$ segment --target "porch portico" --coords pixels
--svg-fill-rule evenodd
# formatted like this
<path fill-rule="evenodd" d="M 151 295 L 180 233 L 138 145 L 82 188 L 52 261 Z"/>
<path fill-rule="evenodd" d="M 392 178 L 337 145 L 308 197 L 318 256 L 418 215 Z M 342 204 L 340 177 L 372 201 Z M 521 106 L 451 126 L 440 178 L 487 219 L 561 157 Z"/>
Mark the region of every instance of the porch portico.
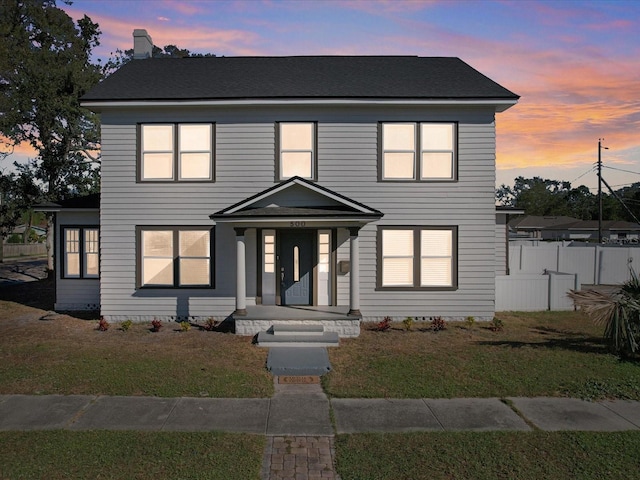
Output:
<path fill-rule="evenodd" d="M 292 323 L 327 321 L 330 326 L 337 326 L 336 322 L 345 322 L 344 328 L 360 318 L 360 261 L 359 232 L 363 226 L 382 217 L 382 213 L 318 185 L 298 177 L 294 177 L 243 201 L 210 216 L 217 223 L 226 223 L 234 229 L 236 249 L 236 288 L 234 316 L 237 334 L 239 323 L 251 328 L 252 334 L 260 327 L 268 327 L 276 320 Z M 247 306 L 247 274 L 255 270 L 247 268 L 247 249 L 246 234 L 249 229 L 255 230 L 255 251 L 250 256 L 257 258 L 256 278 L 257 292 L 255 304 Z M 343 283 L 349 276 L 348 305 L 340 305 L 337 298 L 338 272 Z M 348 260 L 337 260 L 338 242 L 348 248 Z"/>

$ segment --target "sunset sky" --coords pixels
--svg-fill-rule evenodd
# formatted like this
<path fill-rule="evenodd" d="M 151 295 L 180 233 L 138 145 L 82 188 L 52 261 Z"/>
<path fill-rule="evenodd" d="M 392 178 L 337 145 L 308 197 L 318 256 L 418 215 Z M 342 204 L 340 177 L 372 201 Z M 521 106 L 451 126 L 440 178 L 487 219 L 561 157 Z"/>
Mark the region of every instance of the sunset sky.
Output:
<path fill-rule="evenodd" d="M 597 159 L 599 137 L 610 150 L 603 150 L 604 177 L 612 187 L 640 181 L 640 2 L 636 0 L 579 1 L 475 0 L 471 1 L 439 0 L 284 1 L 272 0 L 229 1 L 215 0 L 75 0 L 71 6 L 57 2 L 75 20 L 86 14 L 99 24 L 103 35 L 95 56 L 105 59 L 117 49 L 131 49 L 133 28 L 146 28 L 157 46 L 173 44 L 194 52 L 231 56 L 254 55 L 406 55 L 458 57 L 522 97 L 517 105 L 497 116 L 497 182 L 512 185 L 515 176 L 538 176 L 596 187 L 596 174 L 590 171 Z"/>

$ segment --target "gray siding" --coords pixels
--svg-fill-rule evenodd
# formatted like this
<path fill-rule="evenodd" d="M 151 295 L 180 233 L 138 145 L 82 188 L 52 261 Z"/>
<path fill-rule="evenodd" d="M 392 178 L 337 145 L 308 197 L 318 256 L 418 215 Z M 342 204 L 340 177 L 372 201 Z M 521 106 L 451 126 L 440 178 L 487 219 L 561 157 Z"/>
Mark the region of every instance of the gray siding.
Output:
<path fill-rule="evenodd" d="M 361 310 L 366 317 L 376 318 L 388 315 L 396 317 L 441 315 L 449 318 L 492 317 L 494 310 L 496 239 L 494 196 L 495 170 L 495 135 L 493 110 L 475 109 L 351 107 L 337 108 L 229 108 L 216 110 L 212 108 L 106 113 L 102 115 L 103 159 L 101 226 L 102 230 L 102 278 L 101 301 L 103 315 L 110 317 L 163 316 L 181 314 L 224 317 L 233 311 L 235 286 L 235 239 L 232 227 L 221 225 L 216 226 L 216 287 L 210 290 L 135 290 L 135 225 L 212 225 L 209 215 L 275 185 L 275 122 L 290 120 L 318 121 L 318 184 L 383 212 L 382 220 L 362 228 L 360 246 Z M 428 291 L 400 292 L 376 291 L 376 225 L 458 225 L 458 270 L 459 288 L 455 291 Z M 418 121 L 459 121 L 458 182 L 406 183 L 378 182 L 377 122 L 395 120 Z M 136 123 L 151 121 L 210 121 L 216 123 L 216 181 L 212 183 L 136 183 Z M 255 232 L 250 229 L 247 233 L 247 291 L 249 305 L 255 300 Z M 338 229 L 338 259 L 348 260 L 348 231 Z M 348 305 L 348 275 L 338 275 L 338 304 Z"/>

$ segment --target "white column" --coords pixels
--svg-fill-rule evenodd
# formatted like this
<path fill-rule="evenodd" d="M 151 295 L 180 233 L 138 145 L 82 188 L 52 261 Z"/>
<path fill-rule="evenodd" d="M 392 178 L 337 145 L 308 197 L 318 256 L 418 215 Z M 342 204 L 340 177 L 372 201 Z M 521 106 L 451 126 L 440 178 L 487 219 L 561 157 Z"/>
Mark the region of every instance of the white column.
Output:
<path fill-rule="evenodd" d="M 350 309 L 347 315 L 361 316 L 360 308 L 359 287 L 360 280 L 359 277 L 359 236 L 358 238 L 359 227 L 350 227 L 350 305 Z"/>
<path fill-rule="evenodd" d="M 246 256 L 245 237 L 244 235 L 246 228 L 235 228 L 236 236 L 236 287 L 236 309 L 233 315 L 247 315 L 246 306 Z"/>

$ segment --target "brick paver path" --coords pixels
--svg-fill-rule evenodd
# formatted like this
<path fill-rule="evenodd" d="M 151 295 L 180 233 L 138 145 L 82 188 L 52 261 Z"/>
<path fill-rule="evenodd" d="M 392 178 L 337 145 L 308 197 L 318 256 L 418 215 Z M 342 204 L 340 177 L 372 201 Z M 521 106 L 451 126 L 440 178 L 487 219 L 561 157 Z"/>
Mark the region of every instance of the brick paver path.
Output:
<path fill-rule="evenodd" d="M 334 464 L 335 453 L 333 441 L 333 437 L 325 436 L 269 436 L 267 440 L 263 464 L 262 480 L 340 480 L 339 476 L 335 473 Z"/>

